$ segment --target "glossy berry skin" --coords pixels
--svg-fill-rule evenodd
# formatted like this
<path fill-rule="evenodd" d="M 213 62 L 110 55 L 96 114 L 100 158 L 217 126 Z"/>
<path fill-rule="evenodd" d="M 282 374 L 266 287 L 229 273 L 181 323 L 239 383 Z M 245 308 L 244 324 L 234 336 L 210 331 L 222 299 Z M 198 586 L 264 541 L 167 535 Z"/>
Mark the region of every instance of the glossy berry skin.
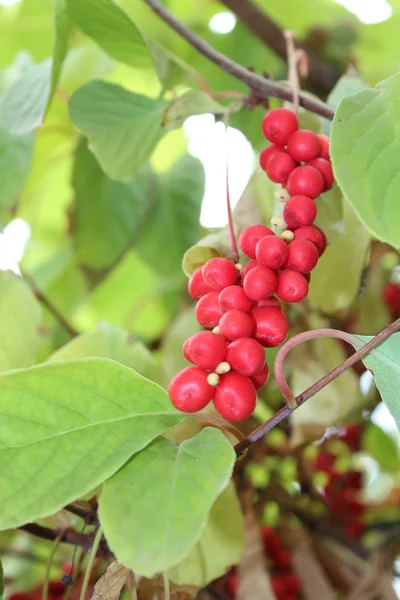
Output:
<path fill-rule="evenodd" d="M 327 242 L 326 237 L 323 231 L 318 227 L 314 225 L 304 226 L 299 228 L 294 231 L 294 239 L 302 238 L 310 241 L 316 246 L 319 256 L 323 254 L 326 248 Z"/>
<path fill-rule="evenodd" d="M 197 367 L 187 367 L 178 373 L 172 380 L 169 387 L 169 395 L 172 403 L 178 410 L 189 413 L 199 411 L 205 408 L 214 395 L 214 388 L 207 383 L 208 372 Z"/>
<path fill-rule="evenodd" d="M 298 271 L 291 269 L 281 271 L 278 275 L 278 283 L 277 294 L 281 300 L 291 303 L 301 301 L 308 295 L 308 283 L 304 275 Z"/>
<path fill-rule="evenodd" d="M 219 304 L 222 314 L 223 314 L 230 310 L 236 309 L 245 312 L 250 312 L 256 303 L 248 297 L 242 287 L 237 285 L 235 286 L 229 286 L 220 292 L 219 299 Z"/>
<path fill-rule="evenodd" d="M 317 209 L 314 200 L 313 200 L 307 196 L 302 195 L 298 195 L 290 198 L 285 204 L 283 213 L 283 217 L 289 229 L 293 231 L 303 226 L 308 226 L 313 223 L 317 215 Z"/>
<path fill-rule="evenodd" d="M 317 134 L 318 139 L 320 143 L 320 148 L 319 157 L 324 158 L 322 159 L 330 160 L 330 139 L 327 135 L 323 134 Z"/>
<path fill-rule="evenodd" d="M 275 273 L 272 269 L 261 265 L 250 270 L 246 275 L 243 282 L 243 287 L 248 297 L 256 301 L 265 300 L 275 293 L 277 286 L 277 277 Z"/>
<path fill-rule="evenodd" d="M 287 143 L 287 150 L 289 155 L 297 162 L 305 162 L 317 157 L 320 151 L 320 143 L 316 134 L 309 130 L 298 130 L 290 137 Z"/>
<path fill-rule="evenodd" d="M 283 108 L 275 108 L 267 113 L 264 117 L 262 123 L 262 130 L 265 137 L 270 141 L 278 145 L 285 146 L 293 133 L 298 130 L 299 123 L 296 115 L 293 111 Z"/>
<path fill-rule="evenodd" d="M 260 372 L 255 375 L 251 376 L 250 378 L 256 390 L 257 390 L 264 386 L 267 381 L 268 381 L 269 375 L 269 368 L 267 363 L 266 362 L 263 368 L 262 368 Z"/>
<path fill-rule="evenodd" d="M 288 179 L 286 188 L 291 196 L 302 195 L 312 198 L 318 197 L 322 192 L 324 188 L 324 180 L 322 174 L 314 167 L 307 165 L 300 166 L 293 170 Z"/>
<path fill-rule="evenodd" d="M 238 276 L 238 272 L 234 264 L 229 259 L 217 257 L 208 260 L 202 267 L 202 274 L 205 282 L 214 290 L 221 290 L 228 286 L 236 284 Z"/>
<path fill-rule="evenodd" d="M 333 185 L 334 181 L 334 176 L 332 167 L 331 163 L 327 160 L 322 158 L 316 158 L 306 163 L 307 165 L 312 166 L 319 170 L 324 180 L 324 190 L 322 191 L 327 191 L 331 189 Z"/>
<path fill-rule="evenodd" d="M 224 361 L 227 353 L 227 346 L 222 337 L 210 331 L 202 331 L 189 338 L 189 342 L 188 353 L 190 357 L 190 361 L 199 367 L 208 370 L 214 370 L 220 363 Z"/>
<path fill-rule="evenodd" d="M 230 310 L 222 316 L 219 322 L 219 329 L 222 336 L 229 341 L 233 341 L 245 337 L 251 337 L 253 330 L 253 322 L 251 317 L 249 314 L 239 310 Z"/>
<path fill-rule="evenodd" d="M 189 280 L 188 285 L 188 290 L 189 294 L 193 299 L 197 300 L 212 290 L 210 286 L 205 282 L 202 273 L 202 266 L 194 271 Z"/>
<path fill-rule="evenodd" d="M 230 365 L 232 370 L 246 376 L 250 377 L 259 373 L 264 366 L 265 362 L 265 353 L 263 348 L 257 341 L 252 338 L 244 338 L 238 339 L 229 344 L 227 348 L 227 353 L 226 360 Z"/>
<path fill-rule="evenodd" d="M 296 167 L 296 162 L 286 153 L 278 152 L 268 159 L 265 167 L 265 171 L 270 180 L 276 183 L 286 184 L 288 178 L 290 174 Z"/>
<path fill-rule="evenodd" d="M 278 299 L 274 296 L 273 296 L 269 298 L 268 299 L 259 301 L 257 304 L 257 306 L 271 306 L 280 308 L 282 306 L 281 305 Z"/>
<path fill-rule="evenodd" d="M 216 388 L 213 403 L 216 410 L 223 418 L 234 421 L 239 421 L 248 418 L 254 411 L 256 404 L 256 391 L 250 379 L 233 371 L 231 371 L 226 374 L 221 376 L 219 385 Z"/>
<path fill-rule="evenodd" d="M 308 273 L 314 269 L 318 261 L 318 251 L 313 243 L 306 239 L 299 238 L 292 241 L 289 246 L 289 255 L 287 263 L 287 267 L 290 267 L 302 273 Z"/>
<path fill-rule="evenodd" d="M 400 315 L 400 287 L 394 283 L 390 282 L 386 284 L 383 290 L 382 296 L 385 303 L 390 310 L 394 316 Z"/>
<path fill-rule="evenodd" d="M 276 236 L 266 236 L 259 241 L 256 247 L 256 257 L 259 263 L 272 269 L 279 269 L 285 265 L 289 254 L 288 246 L 285 241 L 275 235 Z"/>
<path fill-rule="evenodd" d="M 263 237 L 269 235 L 274 235 L 274 232 L 270 229 L 262 225 L 257 224 L 248 227 L 242 231 L 239 237 L 239 245 L 243 253 L 250 258 L 255 259 L 256 257 L 256 246 L 259 240 Z"/>
<path fill-rule="evenodd" d="M 196 306 L 195 315 L 198 322 L 202 327 L 209 328 L 213 328 L 217 326 L 222 315 L 219 305 L 219 292 L 215 291 L 212 291 L 199 299 Z"/>
<path fill-rule="evenodd" d="M 258 266 L 260 266 L 257 260 L 252 260 L 244 266 L 241 273 L 241 277 L 242 281 L 243 281 L 248 272 L 252 269 Z"/>
<path fill-rule="evenodd" d="M 182 350 L 183 355 L 188 361 L 193 363 L 194 362 L 191 358 L 190 351 L 190 343 L 193 336 L 187 339 L 186 339 L 183 345 Z"/>
<path fill-rule="evenodd" d="M 264 306 L 258 306 L 252 310 L 251 315 L 253 317 L 254 325 L 253 337 L 264 347 L 275 347 L 281 344 L 286 338 L 288 334 L 289 328 L 288 320 L 280 308 Z"/>
<path fill-rule="evenodd" d="M 259 159 L 260 167 L 264 170 L 265 170 L 267 162 L 272 156 L 279 152 L 281 152 L 285 153 L 286 152 L 285 147 L 272 144 L 266 148 L 265 148 L 261 151 Z"/>

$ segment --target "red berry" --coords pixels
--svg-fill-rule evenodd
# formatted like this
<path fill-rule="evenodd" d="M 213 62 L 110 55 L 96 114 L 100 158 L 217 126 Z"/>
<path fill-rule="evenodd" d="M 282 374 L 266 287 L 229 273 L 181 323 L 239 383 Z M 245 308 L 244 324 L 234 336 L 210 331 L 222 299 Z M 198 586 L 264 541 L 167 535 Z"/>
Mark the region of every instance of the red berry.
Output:
<path fill-rule="evenodd" d="M 280 308 L 264 306 L 258 306 L 252 310 L 251 314 L 254 321 L 254 329 L 253 336 L 263 347 L 274 347 L 280 345 L 287 337 L 289 326 L 287 319 L 285 315 Z"/>
<path fill-rule="evenodd" d="M 308 283 L 303 274 L 292 269 L 288 269 L 278 273 L 278 283 L 277 294 L 284 302 L 298 302 L 303 300 L 308 295 Z"/>
<path fill-rule="evenodd" d="M 304 195 L 298 195 L 290 198 L 285 204 L 283 213 L 283 217 L 289 230 L 295 230 L 303 226 L 308 226 L 312 224 L 317 215 L 317 209 L 314 200 Z"/>
<path fill-rule="evenodd" d="M 278 299 L 274 296 L 273 296 L 269 298 L 268 299 L 259 301 L 257 304 L 257 306 L 268 306 L 281 308 L 281 305 Z"/>
<path fill-rule="evenodd" d="M 333 185 L 334 181 L 334 176 L 332 167 L 331 163 L 327 160 L 322 158 L 316 158 L 306 163 L 307 165 L 312 166 L 319 170 L 324 180 L 324 190 L 322 191 L 327 191 L 331 189 Z"/>
<path fill-rule="evenodd" d="M 205 282 L 202 273 L 202 268 L 200 267 L 194 271 L 189 280 L 188 285 L 188 291 L 191 297 L 196 300 L 203 296 L 212 290 L 210 286 Z"/>
<path fill-rule="evenodd" d="M 229 344 L 227 350 L 226 362 L 230 364 L 232 370 L 249 377 L 253 376 L 260 372 L 265 363 L 265 353 L 263 348 L 255 339 L 248 337 L 244 338 L 238 339 Z"/>
<path fill-rule="evenodd" d="M 218 299 L 220 294 L 216 291 L 213 291 L 200 298 L 197 303 L 195 311 L 196 318 L 199 324 L 207 328 L 213 328 L 217 326 L 222 314 L 220 310 Z"/>
<path fill-rule="evenodd" d="M 400 287 L 394 283 L 388 282 L 385 286 L 383 290 L 383 299 L 385 303 L 390 310 L 395 316 L 400 313 Z"/>
<path fill-rule="evenodd" d="M 188 338 L 184 343 L 182 348 L 182 352 L 184 356 L 188 361 L 193 363 L 195 361 L 192 361 L 190 353 L 190 342 L 192 338 Z"/>
<path fill-rule="evenodd" d="M 318 251 L 313 243 L 306 239 L 299 238 L 293 240 L 289 245 L 289 257 L 287 263 L 287 267 L 290 267 L 302 273 L 308 273 L 314 269 L 318 261 Z"/>
<path fill-rule="evenodd" d="M 274 269 L 278 269 L 284 266 L 287 260 L 289 253 L 288 247 L 285 241 L 275 235 L 276 236 L 266 236 L 259 241 L 256 247 L 256 256 L 258 261 L 265 266 Z"/>
<path fill-rule="evenodd" d="M 275 567 L 279 569 L 289 569 L 292 565 L 292 559 L 290 554 L 287 550 L 283 549 L 281 551 L 273 556 L 274 564 L 275 562 Z"/>
<path fill-rule="evenodd" d="M 275 596 L 276 596 L 277 600 L 286 600 L 286 594 L 285 587 L 282 581 L 281 580 L 281 576 L 277 575 L 271 577 L 271 586 Z"/>
<path fill-rule="evenodd" d="M 249 298 L 248 297 L 242 287 L 237 285 L 235 286 L 229 286 L 220 292 L 219 299 L 219 305 L 222 313 L 235 309 L 245 312 L 249 312 L 254 306 L 254 301 Z"/>
<path fill-rule="evenodd" d="M 189 338 L 189 345 L 188 352 L 190 356 L 190 360 L 198 367 L 208 370 L 214 370 L 223 360 L 224 362 L 227 352 L 227 346 L 224 340 L 218 335 L 210 331 L 202 331 Z"/>
<path fill-rule="evenodd" d="M 297 594 L 300 592 L 301 588 L 301 583 L 299 579 L 292 573 L 287 573 L 282 575 L 281 580 L 285 587 L 286 591 L 292 594 Z"/>
<path fill-rule="evenodd" d="M 339 439 L 343 441 L 354 451 L 359 451 L 361 447 L 361 443 L 363 432 L 363 428 L 358 424 L 350 424 L 346 426 L 344 431 L 339 435 Z"/>
<path fill-rule="evenodd" d="M 169 395 L 172 403 L 178 410 L 189 413 L 196 412 L 205 408 L 214 395 L 214 387 L 210 386 L 207 381 L 208 373 L 203 369 L 196 367 L 187 367 L 178 373 L 172 380 L 169 387 Z"/>
<path fill-rule="evenodd" d="M 345 532 L 348 537 L 353 538 L 360 538 L 363 534 L 365 531 L 365 526 L 363 522 L 359 521 L 353 521 L 345 526 Z"/>
<path fill-rule="evenodd" d="M 299 125 L 296 114 L 292 111 L 285 108 L 275 108 L 267 113 L 264 117 L 262 123 L 262 130 L 264 135 L 267 139 L 275 144 L 285 146 L 287 143 L 291 135 L 297 130 Z"/>
<path fill-rule="evenodd" d="M 242 231 L 239 237 L 239 243 L 240 247 L 244 254 L 251 258 L 255 259 L 256 255 L 256 246 L 258 242 L 262 237 L 270 235 L 274 235 L 274 232 L 270 229 L 262 225 L 257 224 L 248 227 Z"/>
<path fill-rule="evenodd" d="M 236 284 L 239 274 L 234 264 L 229 259 L 217 257 L 210 259 L 203 265 L 202 274 L 205 282 L 214 290 L 221 290 L 228 286 Z"/>
<path fill-rule="evenodd" d="M 256 391 L 250 379 L 233 371 L 231 371 L 220 377 L 220 381 L 215 390 L 215 394 L 213 402 L 215 408 L 219 413 L 223 417 L 230 420 L 237 421 L 247 418 L 253 413 L 256 405 Z"/>
<path fill-rule="evenodd" d="M 251 376 L 250 378 L 256 390 L 260 389 L 268 380 L 269 376 L 269 368 L 267 363 L 265 363 L 265 364 L 261 371 L 255 375 Z"/>
<path fill-rule="evenodd" d="M 320 143 L 320 149 L 319 156 L 324 159 L 329 160 L 330 160 L 330 139 L 327 135 L 323 134 L 317 134 L 318 139 Z"/>
<path fill-rule="evenodd" d="M 333 473 L 333 470 L 336 459 L 336 455 L 332 453 L 325 450 L 321 450 L 317 456 L 315 460 L 315 466 L 316 470 L 326 472 L 330 474 Z"/>
<path fill-rule="evenodd" d="M 287 186 L 287 190 L 291 196 L 304 195 L 314 199 L 321 194 L 324 188 L 324 180 L 321 173 L 314 167 L 303 165 L 305 166 L 300 166 L 293 170 L 288 179 Z"/>
<path fill-rule="evenodd" d="M 252 335 L 253 327 L 253 322 L 250 315 L 242 311 L 233 309 L 227 312 L 222 316 L 219 322 L 219 329 L 222 336 L 226 339 L 230 341 L 245 337 L 249 337 Z"/>
<path fill-rule="evenodd" d="M 246 292 L 247 296 L 254 300 L 260 301 L 268 298 L 275 293 L 277 286 L 277 276 L 273 270 L 264 266 L 257 266 L 249 271 L 246 275 L 243 282 L 244 291 Z"/>
<path fill-rule="evenodd" d="M 317 157 L 320 151 L 320 143 L 316 134 L 309 130 L 298 130 L 290 137 L 287 143 L 287 150 L 290 156 L 297 162 L 305 162 Z"/>
<path fill-rule="evenodd" d="M 260 154 L 259 161 L 260 165 L 263 170 L 265 170 L 265 169 L 267 162 L 272 156 L 278 152 L 282 152 L 285 153 L 286 151 L 284 147 L 282 146 L 278 146 L 273 144 L 262 150 Z"/>
<path fill-rule="evenodd" d="M 323 231 L 318 227 L 314 225 L 304 226 L 299 228 L 294 231 L 294 239 L 302 238 L 311 241 L 315 245 L 320 256 L 324 253 L 327 243 L 326 237 Z"/>
<path fill-rule="evenodd" d="M 227 590 L 231 598 L 235 599 L 239 585 L 239 575 L 235 569 L 229 576 L 229 578 L 227 584 Z"/>
<path fill-rule="evenodd" d="M 286 153 L 280 152 L 276 152 L 273 156 L 269 158 L 266 164 L 265 169 L 266 173 L 271 181 L 282 184 L 286 184 L 288 178 L 290 174 L 294 169 L 296 165 L 295 161 Z"/>
<path fill-rule="evenodd" d="M 252 260 L 244 266 L 241 272 L 241 280 L 243 281 L 246 275 L 249 271 L 257 266 L 259 266 L 259 264 L 257 260 Z"/>

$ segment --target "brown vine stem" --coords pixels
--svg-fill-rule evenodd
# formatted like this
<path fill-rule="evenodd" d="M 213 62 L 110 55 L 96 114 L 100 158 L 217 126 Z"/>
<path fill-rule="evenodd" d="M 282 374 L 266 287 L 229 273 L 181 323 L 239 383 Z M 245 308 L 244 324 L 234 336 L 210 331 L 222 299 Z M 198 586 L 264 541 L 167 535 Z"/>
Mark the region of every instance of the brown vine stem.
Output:
<path fill-rule="evenodd" d="M 301 394 L 295 398 L 297 406 L 292 408 L 287 405 L 280 409 L 276 414 L 255 430 L 235 446 L 236 455 L 239 456 L 252 444 L 261 438 L 273 428 L 290 415 L 303 403 L 312 397 L 347 370 L 353 366 L 360 360 L 366 356 L 394 333 L 400 330 L 400 318 L 386 327 L 370 341 L 348 358 L 307 389 Z"/>
<path fill-rule="evenodd" d="M 293 101 L 293 91 L 288 87 L 266 78 L 262 77 L 238 64 L 225 55 L 218 51 L 201 38 L 175 17 L 171 14 L 159 0 L 143 0 L 157 15 L 175 31 L 202 54 L 222 69 L 247 85 L 252 91 L 256 92 L 257 97 L 261 99 L 265 99 L 269 96 L 275 97 L 282 100 Z M 305 108 L 332 121 L 335 112 L 334 109 L 325 103 L 309 95 L 303 93 L 299 95 L 299 102 Z"/>
<path fill-rule="evenodd" d="M 33 523 L 29 523 L 19 527 L 19 529 L 42 539 L 54 541 L 59 537 L 59 531 Z M 75 546 L 76 545 L 80 546 L 88 550 L 92 547 L 93 540 L 92 536 L 79 533 L 71 529 L 64 532 L 60 539 L 60 542 L 67 543 Z"/>

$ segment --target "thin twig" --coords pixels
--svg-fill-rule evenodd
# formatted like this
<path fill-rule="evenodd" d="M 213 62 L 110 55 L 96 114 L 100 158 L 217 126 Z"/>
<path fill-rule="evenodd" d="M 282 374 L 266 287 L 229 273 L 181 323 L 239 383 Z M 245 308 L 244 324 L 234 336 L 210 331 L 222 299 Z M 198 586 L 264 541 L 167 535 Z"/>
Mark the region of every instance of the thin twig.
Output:
<path fill-rule="evenodd" d="M 225 155 L 226 187 L 226 204 L 228 219 L 228 228 L 230 237 L 231 249 L 231 257 L 236 264 L 239 260 L 239 255 L 235 232 L 234 228 L 231 201 L 230 195 L 229 174 L 229 156 L 228 133 L 228 114 L 225 121 Z"/>
<path fill-rule="evenodd" d="M 64 507 L 64 509 L 73 514 L 85 520 L 91 513 L 92 511 L 83 507 L 76 503 L 70 503 Z"/>
<path fill-rule="evenodd" d="M 240 65 L 215 49 L 191 30 L 174 16 L 157 0 L 143 0 L 154 12 L 160 16 L 162 20 L 166 23 L 202 54 L 232 76 L 246 84 L 249 88 L 255 92 L 260 99 L 265 99 L 269 96 L 275 97 L 284 100 L 293 101 L 293 93 L 290 88 L 269 79 L 260 76 Z M 328 119 L 332 120 L 334 116 L 334 109 L 321 101 L 314 98 L 303 93 L 299 95 L 300 104 L 305 108 Z"/>
<path fill-rule="evenodd" d="M 52 541 L 56 540 L 59 534 L 59 531 L 33 523 L 29 523 L 18 528 L 39 538 Z M 60 542 L 74 545 L 78 545 L 88 550 L 92 544 L 92 536 L 79 534 L 79 533 L 73 530 L 66 530 L 62 536 Z"/>
<path fill-rule="evenodd" d="M 315 395 L 344 372 L 366 356 L 394 333 L 400 330 L 400 318 L 386 327 L 376 336 L 361 348 L 335 368 L 303 392 L 303 393 L 296 397 L 296 403 L 300 405 Z M 292 408 L 286 405 L 262 425 L 256 429 L 243 440 L 236 445 L 235 450 L 238 457 L 252 444 L 261 438 L 273 428 L 286 418 L 292 414 L 298 407 Z"/>
<path fill-rule="evenodd" d="M 23 278 L 32 290 L 35 295 L 41 304 L 46 307 L 48 311 L 49 311 L 68 334 L 72 337 L 76 337 L 78 333 L 46 296 L 43 293 L 38 287 L 36 283 L 32 277 L 28 274 L 21 270 L 21 274 Z"/>

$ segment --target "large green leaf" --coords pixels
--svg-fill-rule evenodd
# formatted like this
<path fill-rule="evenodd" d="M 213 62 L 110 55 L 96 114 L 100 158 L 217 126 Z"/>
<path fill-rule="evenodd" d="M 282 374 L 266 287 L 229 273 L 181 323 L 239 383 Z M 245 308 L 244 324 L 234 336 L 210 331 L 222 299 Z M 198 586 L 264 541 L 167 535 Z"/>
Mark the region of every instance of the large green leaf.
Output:
<path fill-rule="evenodd" d="M 140 173 L 134 181 L 127 183 L 123 183 L 110 179 L 101 169 L 94 155 L 87 148 L 86 140 L 82 139 L 76 151 L 73 175 L 73 185 L 75 192 L 75 200 L 73 222 L 73 233 L 76 251 L 80 262 L 86 266 L 96 270 L 109 269 L 129 247 L 137 233 L 143 225 L 142 220 L 145 211 L 151 208 L 152 174 L 150 170 L 146 170 Z"/>
<path fill-rule="evenodd" d="M 214 428 L 206 428 L 194 437 L 179 444 L 163 439 L 159 439 L 135 456 L 114 476 L 106 482 L 99 500 L 99 515 L 109 546 L 121 562 L 139 574 L 150 577 L 177 564 L 187 556 L 200 537 L 205 527 L 212 505 L 228 484 L 235 460 L 235 454 L 232 446 L 221 432 Z"/>
<path fill-rule="evenodd" d="M 197 241 L 200 231 L 199 217 L 204 190 L 204 170 L 199 160 L 186 154 L 166 173 L 159 176 L 157 192 L 149 220 L 137 246 L 137 250 L 141 257 L 157 271 L 172 278 L 175 273 L 181 275 L 181 267 L 182 257 L 186 250 Z"/>
<path fill-rule="evenodd" d="M 220 104 L 206 93 L 200 90 L 190 90 L 182 95 L 172 100 L 170 104 L 164 113 L 162 121 L 165 128 L 174 128 L 181 127 L 186 119 L 191 116 L 209 113 L 220 115 L 224 114 L 227 108 Z"/>
<path fill-rule="evenodd" d="M 0 271 L 0 372 L 18 368 L 29 367 L 35 362 L 38 339 L 38 329 L 41 317 L 41 311 L 38 303 L 30 289 L 22 279 L 10 271 Z"/>
<path fill-rule="evenodd" d="M 327 103 L 335 108 L 337 108 L 342 99 L 368 88 L 368 84 L 364 81 L 353 67 L 350 67 L 345 74 L 340 77 L 327 98 Z M 326 134 L 330 135 L 331 121 L 323 118 L 323 129 Z"/>
<path fill-rule="evenodd" d="M 398 200 L 400 193 L 400 73 L 380 83 L 378 89 L 366 90 L 342 100 L 337 110 L 332 126 L 331 154 L 335 176 L 344 194 L 368 228 L 379 238 L 395 246 L 400 248 L 400 205 Z"/>
<path fill-rule="evenodd" d="M 63 64 L 67 54 L 69 41 L 72 28 L 72 21 L 66 5 L 66 0 L 55 0 L 54 14 L 55 28 L 55 37 L 53 47 L 53 57 L 51 77 L 51 85 L 45 113 L 47 113 L 60 80 Z"/>
<path fill-rule="evenodd" d="M 136 452 L 142 449 L 157 436 L 181 421 L 184 417 L 171 406 L 166 391 L 128 368 L 106 359 L 91 358 L 74 361 L 49 363 L 23 371 L 17 371 L 0 376 L 0 467 L 2 478 L 0 493 L 1 506 L 0 529 L 14 528 L 22 524 L 54 513 L 67 503 L 89 492 L 112 475 Z M 24 493 L 29 488 L 29 494 Z"/>
<path fill-rule="evenodd" d="M 79 88 L 72 96 L 70 102 L 70 114 L 75 125 L 89 138 L 89 146 L 97 158 L 104 171 L 112 178 L 123 181 L 128 181 L 136 175 L 140 168 L 149 158 L 163 134 L 161 126 L 161 116 L 168 103 L 160 99 L 155 100 L 146 96 L 132 93 L 117 85 L 101 81 L 93 81 Z"/>
<path fill-rule="evenodd" d="M 367 368 L 371 370 L 374 376 L 374 380 L 384 402 L 394 418 L 400 432 L 400 402 L 399 398 L 400 380 L 400 333 L 396 333 L 375 349 L 363 360 Z M 366 336 L 357 336 L 362 342 L 366 343 L 373 338 Z"/>
<path fill-rule="evenodd" d="M 10 209 L 16 205 L 18 198 L 22 191 L 28 176 L 32 161 L 34 141 L 33 134 L 17 135 L 11 134 L 4 129 L 0 129 L 0 206 Z"/>
<path fill-rule="evenodd" d="M 363 435 L 363 447 L 368 453 L 379 465 L 382 471 L 396 475 L 400 469 L 400 448 L 398 443 L 394 438 L 370 421 Z"/>
<path fill-rule="evenodd" d="M 213 580 L 223 575 L 229 567 L 238 563 L 244 548 L 244 525 L 240 505 L 233 484 L 229 484 L 228 488 L 223 491 L 213 506 L 209 516 L 207 524 L 199 540 L 186 559 L 171 569 L 168 574 L 171 580 L 180 585 L 192 585 L 198 587 L 204 587 Z"/>
<path fill-rule="evenodd" d="M 40 126 L 42 123 L 50 91 L 50 85 L 52 61 L 48 59 L 40 63 L 27 68 L 19 76 L 0 96 L 0 126 L 4 128 L 12 134 L 21 135 L 29 132 Z"/>
<path fill-rule="evenodd" d="M 74 21 L 83 32 L 90 37 L 110 55 L 117 60 L 132 66 L 149 66 L 153 64 L 150 51 L 140 31 L 126 13 L 112 0 L 66 0 L 71 15 Z"/>

